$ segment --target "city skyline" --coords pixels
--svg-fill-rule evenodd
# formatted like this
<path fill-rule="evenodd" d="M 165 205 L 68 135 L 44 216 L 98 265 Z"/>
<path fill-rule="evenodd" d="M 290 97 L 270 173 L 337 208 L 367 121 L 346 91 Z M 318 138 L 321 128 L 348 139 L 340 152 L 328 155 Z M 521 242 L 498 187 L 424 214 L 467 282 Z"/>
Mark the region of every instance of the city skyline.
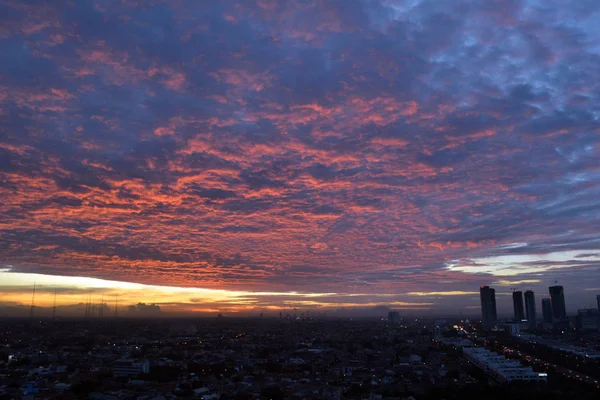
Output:
<path fill-rule="evenodd" d="M 482 291 L 487 288 L 493 292 L 490 307 L 494 308 L 492 321 L 515 320 L 515 290 L 497 293 L 502 299 L 497 303 L 495 287 L 481 286 L 479 296 L 470 298 L 477 301 L 479 305 L 457 310 L 451 306 L 443 307 L 443 296 L 436 297 L 439 302 L 422 302 L 400 301 L 398 294 L 382 294 L 363 297 L 355 294 L 331 293 L 305 293 L 233 292 L 229 291 L 157 286 L 109 281 L 93 278 L 62 277 L 13 273 L 0 270 L 0 278 L 11 279 L 8 290 L 0 294 L 0 315 L 24 316 L 33 308 L 40 309 L 42 317 L 47 317 L 58 308 L 60 316 L 77 317 L 101 316 L 96 308 L 102 304 L 107 316 L 113 316 L 115 308 L 126 313 L 128 308 L 137 304 L 160 305 L 163 316 L 196 313 L 215 315 L 223 312 L 248 316 L 266 313 L 273 317 L 282 312 L 313 312 L 319 315 L 340 316 L 383 316 L 391 311 L 399 312 L 406 316 L 419 315 L 481 317 L 482 309 Z M 535 293 L 527 289 L 524 299 L 523 310 L 527 317 L 531 314 L 536 316 Z M 424 293 L 415 292 L 404 294 L 407 299 L 432 297 Z M 30 279 L 48 279 L 42 286 L 35 281 L 32 287 L 23 284 Z M 455 296 L 471 296 L 479 293 L 456 292 Z M 540 305 L 543 310 L 546 299 L 550 304 L 551 298 L 541 298 Z M 567 316 L 576 314 L 578 309 L 567 309 Z M 272 297 L 279 297 L 278 303 L 273 303 Z M 590 301 L 586 308 L 595 308 Z M 550 305 L 550 315 L 554 311 Z M 373 301 L 364 302 L 365 298 Z"/>
<path fill-rule="evenodd" d="M 565 289 L 567 315 L 594 304 L 600 289 L 600 122 L 599 55 L 598 2 L 515 2 L 331 0 L 310 2 L 296 0 L 140 2 L 52 2 L 11 0 L 2 5 L 0 39 L 0 307 L 30 306 L 34 283 L 39 306 L 85 303 L 89 293 L 160 305 L 163 310 L 242 313 L 285 308 L 369 310 L 385 307 L 413 313 L 480 313 L 480 286 L 494 287 L 499 316 L 513 314 L 512 289 L 537 293 L 538 308 L 555 280 Z"/>
<path fill-rule="evenodd" d="M 581 318 L 581 314 L 585 315 L 589 314 L 593 320 L 594 316 L 599 312 L 600 306 L 600 295 L 595 295 L 599 303 L 597 309 L 590 303 L 589 307 L 577 309 L 577 313 L 569 312 L 566 306 L 566 302 L 564 288 L 555 281 L 553 285 L 548 287 L 549 298 L 542 298 L 540 302 L 541 308 L 543 313 L 541 321 L 537 317 L 537 306 L 535 300 L 535 292 L 529 289 L 524 293 L 512 287 L 512 303 L 513 313 L 512 318 L 498 317 L 496 297 L 496 292 L 494 288 L 487 286 L 480 286 L 480 298 L 481 320 L 483 329 L 490 330 L 506 322 L 518 325 L 526 322 L 528 328 L 533 330 L 537 329 L 539 322 L 543 322 L 544 324 L 564 327 L 570 324 L 569 320 L 573 317 Z M 595 322 L 590 322 L 591 326 L 595 326 Z"/>

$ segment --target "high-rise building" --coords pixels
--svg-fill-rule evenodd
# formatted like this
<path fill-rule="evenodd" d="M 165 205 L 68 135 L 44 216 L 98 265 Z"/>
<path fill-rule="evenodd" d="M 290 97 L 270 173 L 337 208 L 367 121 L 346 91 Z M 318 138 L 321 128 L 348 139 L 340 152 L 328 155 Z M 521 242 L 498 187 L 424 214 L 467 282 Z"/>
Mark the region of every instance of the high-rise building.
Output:
<path fill-rule="evenodd" d="M 597 300 L 597 307 L 600 311 L 600 294 L 599 294 L 596 296 Z"/>
<path fill-rule="evenodd" d="M 480 286 L 480 294 L 482 314 L 482 324 L 484 329 L 488 329 L 492 328 L 497 321 L 497 315 L 495 295 L 495 289 L 491 288 L 488 286 Z"/>
<path fill-rule="evenodd" d="M 546 298 L 542 299 L 542 305 L 543 319 L 544 323 L 552 323 L 553 319 L 552 304 L 550 299 L 549 298 Z"/>
<path fill-rule="evenodd" d="M 524 293 L 525 305 L 526 317 L 528 321 L 529 328 L 535 329 L 537 325 L 537 321 L 536 308 L 534 291 L 529 290 Z"/>
<path fill-rule="evenodd" d="M 564 319 L 567 317 L 563 286 L 558 285 L 549 287 L 549 291 L 552 305 L 553 316 L 558 319 Z"/>
<path fill-rule="evenodd" d="M 513 299 L 514 317 L 515 321 L 520 321 L 525 319 L 524 307 L 523 302 L 523 293 L 520 291 L 514 291 L 512 295 Z"/>

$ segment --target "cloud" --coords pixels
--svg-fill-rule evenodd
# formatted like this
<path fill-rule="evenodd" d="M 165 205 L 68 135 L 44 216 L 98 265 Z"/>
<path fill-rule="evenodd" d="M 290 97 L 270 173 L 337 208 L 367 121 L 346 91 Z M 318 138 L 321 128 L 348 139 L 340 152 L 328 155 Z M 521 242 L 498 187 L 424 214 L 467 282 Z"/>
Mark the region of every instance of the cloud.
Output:
<path fill-rule="evenodd" d="M 472 295 L 476 295 L 479 293 L 477 292 L 473 292 L 453 291 L 449 291 L 445 292 L 411 292 L 407 293 L 407 295 L 414 296 L 459 296 Z"/>
<path fill-rule="evenodd" d="M 597 74 L 600 70 L 597 45 L 600 32 L 593 24 L 600 11 L 597 2 L 488 2 L 420 0 L 407 6 L 387 1 L 231 1 L 206 4 L 186 0 L 174 3 L 154 3 L 141 7 L 130 0 L 107 6 L 88 3 L 7 2 L 0 13 L 0 125 L 0 262 L 26 271 L 56 275 L 87 276 L 150 284 L 220 289 L 286 292 L 303 289 L 326 293 L 468 293 L 483 283 L 506 282 L 538 288 L 553 280 L 566 281 L 578 294 L 585 285 L 573 277 L 595 277 L 600 184 Z M 587 304 L 583 297 L 574 297 L 573 306 Z M 451 301 L 466 307 L 461 297 L 452 295 Z"/>
<path fill-rule="evenodd" d="M 538 279 L 532 279 L 512 280 L 507 280 L 503 279 L 493 283 L 494 285 L 507 286 L 513 286 L 527 284 L 532 284 L 539 283 L 542 281 Z"/>

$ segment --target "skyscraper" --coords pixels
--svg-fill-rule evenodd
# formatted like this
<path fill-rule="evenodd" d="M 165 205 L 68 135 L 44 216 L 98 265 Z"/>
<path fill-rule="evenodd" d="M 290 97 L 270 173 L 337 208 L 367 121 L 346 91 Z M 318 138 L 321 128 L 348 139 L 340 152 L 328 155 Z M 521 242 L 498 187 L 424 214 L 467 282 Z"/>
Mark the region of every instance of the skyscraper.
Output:
<path fill-rule="evenodd" d="M 553 319 L 552 304 L 550 299 L 549 298 L 546 298 L 542 299 L 542 305 L 543 319 L 544 323 L 552 323 Z"/>
<path fill-rule="evenodd" d="M 525 319 L 523 300 L 523 293 L 520 291 L 514 291 L 512 295 L 513 299 L 514 317 L 515 321 L 520 321 Z"/>
<path fill-rule="evenodd" d="M 566 309 L 563 286 L 557 285 L 549 287 L 549 291 L 552 305 L 553 316 L 558 319 L 562 319 L 566 318 L 567 314 L 566 313 Z"/>
<path fill-rule="evenodd" d="M 599 294 L 595 297 L 597 297 L 597 307 L 600 311 L 600 294 Z"/>
<path fill-rule="evenodd" d="M 493 327 L 497 320 L 497 316 L 495 294 L 495 289 L 491 288 L 488 286 L 480 286 L 480 294 L 482 314 L 482 324 L 484 329 L 489 329 Z"/>
<path fill-rule="evenodd" d="M 537 325 L 537 320 L 535 298 L 534 292 L 530 290 L 524 292 L 526 317 L 528 321 L 529 327 L 531 329 L 535 329 Z"/>

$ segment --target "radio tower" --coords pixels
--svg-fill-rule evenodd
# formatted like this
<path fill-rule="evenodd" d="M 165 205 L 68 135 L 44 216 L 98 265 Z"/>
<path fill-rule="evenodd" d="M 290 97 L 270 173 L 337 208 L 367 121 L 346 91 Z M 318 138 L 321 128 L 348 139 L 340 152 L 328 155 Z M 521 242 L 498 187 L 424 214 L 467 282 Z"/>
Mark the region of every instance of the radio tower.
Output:
<path fill-rule="evenodd" d="M 86 303 L 85 312 L 85 316 L 88 317 L 92 316 L 93 313 L 92 306 L 91 292 L 88 293 L 88 298 Z"/>
<path fill-rule="evenodd" d="M 90 316 L 93 317 L 94 317 L 95 309 L 95 305 L 92 299 L 92 294 L 90 290 Z"/>
<path fill-rule="evenodd" d="M 33 320 L 35 304 L 35 295 L 36 283 L 34 282 L 32 294 L 32 297 L 30 311 L 30 321 L 32 321 Z"/>
<path fill-rule="evenodd" d="M 53 320 L 56 320 L 56 300 L 57 292 L 56 287 L 54 291 L 54 295 L 53 312 Z"/>
<path fill-rule="evenodd" d="M 115 294 L 115 302 L 114 313 L 114 317 L 117 318 L 118 302 L 118 294 Z"/>
<path fill-rule="evenodd" d="M 102 318 L 103 316 L 103 310 L 104 306 L 103 297 L 103 292 L 101 295 L 101 301 L 99 311 L 99 317 Z"/>

